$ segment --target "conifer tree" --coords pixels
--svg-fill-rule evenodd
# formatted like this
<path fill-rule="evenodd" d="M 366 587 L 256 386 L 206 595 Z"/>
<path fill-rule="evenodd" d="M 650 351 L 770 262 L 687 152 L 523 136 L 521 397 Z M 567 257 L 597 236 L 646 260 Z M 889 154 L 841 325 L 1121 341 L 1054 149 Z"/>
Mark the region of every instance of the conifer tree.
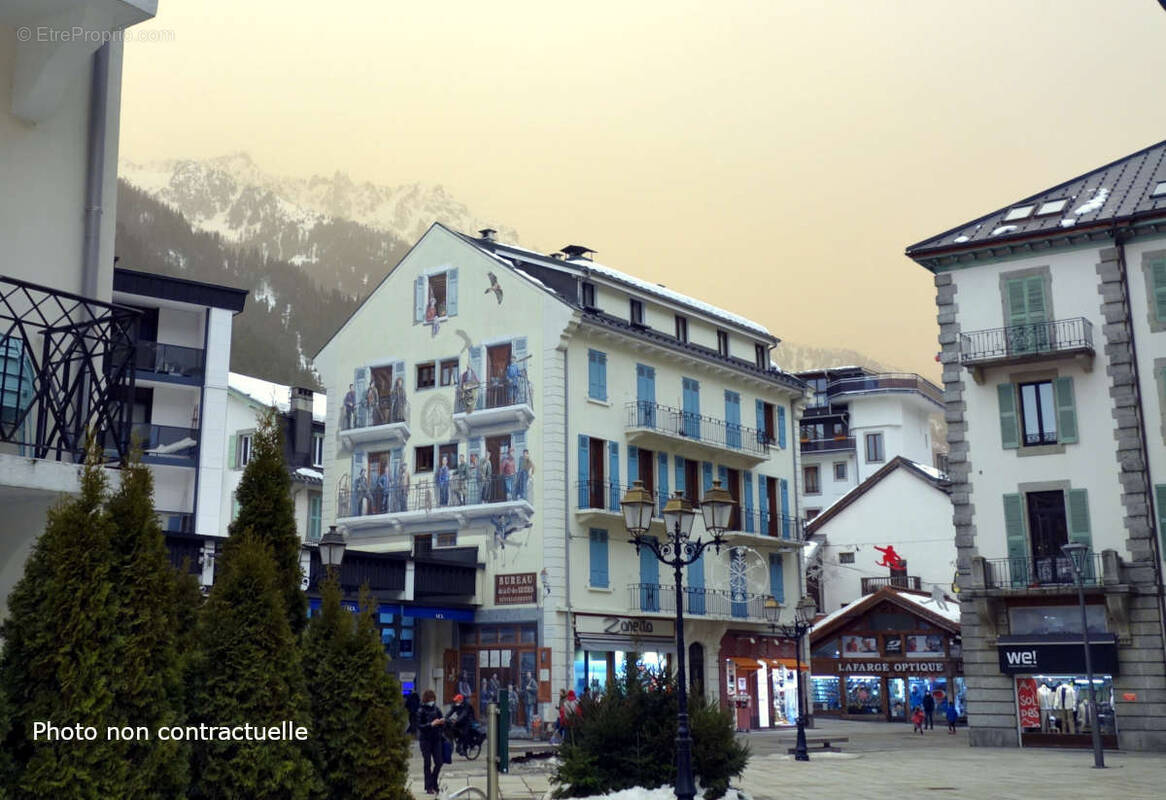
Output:
<path fill-rule="evenodd" d="M 312 732 L 299 652 L 288 622 L 276 569 L 267 543 L 247 529 L 232 535 L 226 543 L 218 577 L 200 617 L 198 641 L 199 647 L 191 722 L 215 726 L 273 726 L 285 721 L 309 728 L 309 741 L 209 741 L 194 746 L 192 798 L 247 798 L 251 800 L 304 800 L 314 796 L 320 785 L 308 753 Z"/>
<path fill-rule="evenodd" d="M 302 575 L 299 560 L 300 542 L 296 527 L 294 502 L 291 495 L 291 480 L 284 456 L 284 440 L 275 409 L 269 408 L 259 416 L 257 431 L 252 435 L 250 458 L 236 490 L 240 513 L 230 527 L 232 536 L 249 529 L 267 545 L 276 567 L 277 583 L 292 632 L 298 637 L 306 624 L 307 601 L 301 586 Z"/>
<path fill-rule="evenodd" d="M 375 623 L 375 603 L 366 590 L 362 590 L 358 615 L 343 609 L 340 584 L 333 574 L 321 585 L 322 603 L 320 613 L 309 622 L 304 641 L 306 674 L 311 702 L 317 768 L 331 800 L 406 800 L 412 796 L 405 790 L 410 741 L 405 731 L 407 722 L 399 681 L 387 672 L 387 660 Z"/>

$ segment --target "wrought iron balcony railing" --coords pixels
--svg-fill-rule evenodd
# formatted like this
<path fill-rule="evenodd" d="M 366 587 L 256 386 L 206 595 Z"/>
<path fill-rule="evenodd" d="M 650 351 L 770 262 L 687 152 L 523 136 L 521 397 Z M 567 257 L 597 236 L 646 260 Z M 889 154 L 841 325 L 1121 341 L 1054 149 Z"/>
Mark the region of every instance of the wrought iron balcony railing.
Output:
<path fill-rule="evenodd" d="M 135 359 L 135 368 L 146 377 L 180 381 L 195 384 L 201 384 L 204 373 L 204 350 L 197 348 L 147 341 L 138 341 Z"/>
<path fill-rule="evenodd" d="M 861 590 L 863 595 L 872 594 L 882 588 L 890 586 L 890 587 L 921 591 L 921 581 L 919 576 L 899 575 L 893 576 L 869 577 L 861 577 Z"/>
<path fill-rule="evenodd" d="M 1064 556 L 1047 556 L 1043 557 L 1017 557 L 986 560 L 985 582 L 989 588 L 1012 589 L 1021 589 L 1047 587 L 1062 585 L 1070 588 L 1074 583 L 1074 575 L 1070 559 Z M 1089 553 L 1086 557 L 1082 578 L 1084 585 L 1097 585 L 1101 583 L 1103 566 L 1101 553 Z"/>
<path fill-rule="evenodd" d="M 467 413 L 478 410 L 503 408 L 511 406 L 528 405 L 533 411 L 534 405 L 533 390 L 525 371 L 521 370 L 519 375 L 513 378 L 501 377 L 489 378 L 484 385 L 473 386 L 469 384 L 457 387 L 454 413 Z"/>
<path fill-rule="evenodd" d="M 842 436 L 842 437 L 811 439 L 800 439 L 800 449 L 802 453 L 825 452 L 833 452 L 854 450 L 856 446 L 856 439 L 852 436 Z"/>
<path fill-rule="evenodd" d="M 763 458 L 768 456 L 771 440 L 765 431 L 735 423 L 646 401 L 633 401 L 626 404 L 627 428 L 652 430 L 669 436 L 682 437 L 690 440 Z"/>
<path fill-rule="evenodd" d="M 870 375 L 862 375 L 840 378 L 830 382 L 827 387 L 827 393 L 831 399 L 839 395 L 851 393 L 916 392 L 938 404 L 943 404 L 943 390 L 915 373 L 882 373 Z"/>
<path fill-rule="evenodd" d="M 354 406 L 342 407 L 340 418 L 341 430 L 347 430 L 406 422 L 409 412 L 409 403 L 402 398 L 387 395 L 376 400 L 370 407 L 369 399 L 362 399 L 356 402 Z"/>
<path fill-rule="evenodd" d="M 0 441 L 17 446 L 20 454 L 34 458 L 76 462 L 83 458 L 87 432 L 93 433 L 99 442 L 111 443 L 114 456 L 119 459 L 128 453 L 130 436 L 130 413 L 134 382 L 134 363 L 139 313 L 134 309 L 94 300 L 8 277 L 0 277 Z"/>
<path fill-rule="evenodd" d="M 452 474 L 450 481 L 439 484 L 434 480 L 422 479 L 408 486 L 394 481 L 379 483 L 374 479 L 372 486 L 366 485 L 363 478 L 359 478 L 353 488 L 343 484 L 338 491 L 337 517 L 354 517 L 422 511 L 429 512 L 440 509 L 520 501 L 531 501 L 533 497 L 533 480 L 519 472 L 511 476 L 495 476 L 484 480 L 473 477 L 463 480 Z"/>
<path fill-rule="evenodd" d="M 722 589 L 682 586 L 685 615 L 732 618 L 752 620 L 765 620 L 765 602 L 769 595 L 742 591 L 738 592 Z M 629 583 L 629 611 L 675 614 L 676 610 L 675 586 L 670 584 L 648 583 Z"/>
<path fill-rule="evenodd" d="M 1090 321 L 1082 317 L 966 332 L 961 334 L 960 345 L 961 364 L 972 365 L 996 361 L 1033 358 L 1055 354 L 1094 353 L 1093 328 Z"/>

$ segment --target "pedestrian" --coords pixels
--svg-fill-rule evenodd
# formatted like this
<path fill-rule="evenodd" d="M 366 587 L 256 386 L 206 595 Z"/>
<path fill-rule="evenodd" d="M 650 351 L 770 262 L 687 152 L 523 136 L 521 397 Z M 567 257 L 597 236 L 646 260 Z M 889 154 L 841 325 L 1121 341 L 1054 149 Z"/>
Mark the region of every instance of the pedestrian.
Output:
<path fill-rule="evenodd" d="M 934 730 L 933 717 L 936 703 L 934 695 L 931 691 L 927 691 L 923 694 L 922 703 L 922 709 L 925 715 L 925 729 Z"/>
<path fill-rule="evenodd" d="M 948 734 L 956 734 L 956 726 L 959 716 L 958 711 L 954 703 L 949 703 L 946 712 L 946 718 L 948 726 Z"/>
<path fill-rule="evenodd" d="M 422 693 L 422 701 L 417 716 L 419 747 L 423 758 L 424 778 L 424 789 L 427 794 L 438 794 L 438 778 L 443 763 L 442 744 L 443 715 L 436 703 L 436 694 L 431 688 Z"/>
<path fill-rule="evenodd" d="M 922 707 L 916 707 L 912 716 L 912 721 L 914 725 L 914 731 L 917 732 L 921 735 L 923 735 L 924 714 Z"/>

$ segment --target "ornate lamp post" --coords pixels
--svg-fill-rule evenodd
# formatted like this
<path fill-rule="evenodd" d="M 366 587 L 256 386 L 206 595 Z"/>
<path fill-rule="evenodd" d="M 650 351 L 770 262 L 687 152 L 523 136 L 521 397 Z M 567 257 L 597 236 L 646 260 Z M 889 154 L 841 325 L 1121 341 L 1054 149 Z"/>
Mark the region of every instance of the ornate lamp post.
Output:
<path fill-rule="evenodd" d="M 1096 699 L 1096 691 L 1094 682 L 1089 641 L 1087 616 L 1083 585 L 1083 574 L 1088 556 L 1088 547 L 1081 543 L 1067 543 L 1060 548 L 1070 562 L 1077 590 L 1082 622 L 1082 636 L 1087 676 L 1089 684 L 1089 716 L 1095 768 L 1105 768 L 1103 752 L 1100 736 Z"/>
<path fill-rule="evenodd" d="M 666 537 L 663 543 L 646 536 L 655 506 L 652 494 L 645 489 L 641 481 L 636 481 L 621 502 L 627 528 L 632 537 L 629 542 L 635 546 L 637 554 L 646 546 L 661 563 L 673 568 L 675 581 L 678 705 L 676 752 L 677 775 L 674 794 L 678 800 L 691 800 L 696 795 L 692 766 L 692 745 L 688 716 L 686 664 L 686 649 L 684 635 L 684 599 L 682 582 L 684 568 L 698 560 L 705 549 L 711 545 L 719 554 L 735 503 L 728 491 L 721 487 L 717 480 L 700 503 L 706 531 L 712 538 L 708 541 L 698 538 L 692 541 L 690 534 L 696 513 L 681 492 L 676 492 L 663 509 Z"/>
<path fill-rule="evenodd" d="M 333 569 L 339 570 L 346 548 L 346 538 L 337 531 L 337 527 L 333 525 L 329 529 L 328 533 L 323 536 L 317 545 L 322 564 L 325 568 L 326 574 L 331 575 Z"/>
<path fill-rule="evenodd" d="M 780 607 L 775 598 L 771 596 L 765 602 L 766 615 L 769 619 L 771 630 L 795 641 L 797 708 L 798 717 L 796 723 L 797 733 L 795 756 L 795 761 L 809 761 L 805 730 L 805 714 L 803 678 L 801 667 L 802 639 L 813 627 L 812 620 L 816 613 L 816 608 L 813 599 L 804 595 L 796 607 L 794 620 L 790 623 L 784 624 L 776 623 L 780 613 Z"/>

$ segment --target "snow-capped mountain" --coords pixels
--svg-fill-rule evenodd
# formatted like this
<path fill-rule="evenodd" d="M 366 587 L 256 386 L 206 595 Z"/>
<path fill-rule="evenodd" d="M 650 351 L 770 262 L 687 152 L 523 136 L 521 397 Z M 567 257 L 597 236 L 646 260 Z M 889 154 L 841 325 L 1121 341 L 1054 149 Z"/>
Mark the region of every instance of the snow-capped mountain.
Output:
<path fill-rule="evenodd" d="M 357 182 L 344 173 L 304 178 L 272 175 L 260 169 L 245 152 L 207 160 L 176 159 L 144 163 L 123 160 L 119 166 L 120 176 L 128 183 L 181 213 L 195 229 L 218 234 L 230 244 L 255 250 L 267 257 L 299 265 L 322 286 L 356 296 L 364 295 L 435 220 L 465 233 L 497 225 L 479 218 L 440 185 L 407 184 L 394 187 Z M 504 229 L 506 240 L 517 241 L 517 233 Z"/>

